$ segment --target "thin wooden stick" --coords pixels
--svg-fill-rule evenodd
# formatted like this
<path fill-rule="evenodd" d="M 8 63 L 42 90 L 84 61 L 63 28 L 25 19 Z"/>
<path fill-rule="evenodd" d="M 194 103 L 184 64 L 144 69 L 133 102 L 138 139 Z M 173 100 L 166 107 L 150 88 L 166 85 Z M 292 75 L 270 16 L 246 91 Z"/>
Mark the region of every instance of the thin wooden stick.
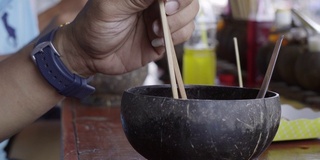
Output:
<path fill-rule="evenodd" d="M 174 47 L 172 40 L 172 38 L 170 38 L 171 42 L 171 47 L 173 55 L 172 54 L 173 58 L 174 66 L 176 78 L 177 80 L 180 93 L 182 99 L 187 99 L 187 97 L 183 81 L 180 70 L 177 58 Z"/>
<path fill-rule="evenodd" d="M 173 55 L 172 51 L 175 49 L 172 49 L 172 45 L 170 42 L 172 41 L 171 36 L 169 29 L 168 23 L 167 22 L 167 18 L 165 12 L 165 8 L 163 0 L 158 0 L 160 8 L 160 10 L 162 25 L 164 34 L 165 44 L 167 54 L 167 58 L 169 67 L 169 71 L 171 84 L 173 96 L 173 98 L 178 99 L 178 94 L 176 81 L 174 65 Z"/>
<path fill-rule="evenodd" d="M 268 66 L 267 70 L 260 89 L 258 93 L 257 98 L 264 98 L 268 89 L 269 85 L 273 72 L 277 59 L 281 46 L 284 37 L 282 34 L 278 39 L 277 41 L 274 49 L 270 60 Z"/>
<path fill-rule="evenodd" d="M 241 70 L 240 59 L 238 45 L 237 38 L 235 37 L 232 39 L 234 40 L 234 44 L 236 56 L 237 68 L 238 72 L 239 86 L 242 87 L 243 87 L 242 74 Z"/>

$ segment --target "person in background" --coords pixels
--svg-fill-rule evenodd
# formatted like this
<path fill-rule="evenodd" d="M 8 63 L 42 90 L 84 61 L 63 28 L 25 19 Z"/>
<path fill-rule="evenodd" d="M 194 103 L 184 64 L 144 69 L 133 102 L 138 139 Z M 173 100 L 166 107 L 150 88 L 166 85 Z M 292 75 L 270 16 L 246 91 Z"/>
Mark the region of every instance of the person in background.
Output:
<path fill-rule="evenodd" d="M 88 0 L 80 0 L 76 1 L 68 0 L 58 0 L 44 1 L 46 2 L 35 0 L 2 0 L 0 3 L 0 14 L 1 18 L 0 25 L 0 45 L 0 61 L 8 57 L 36 38 L 38 36 L 40 36 L 58 26 L 63 23 L 67 22 L 72 21 L 82 8 Z M 10 141 L 6 140 L 0 143 L 0 160 L 4 159 L 9 151 L 11 144 L 14 140 L 14 136 L 10 138 Z M 55 106 L 38 119 L 47 119 L 58 118 L 60 115 L 59 106 Z M 6 152 L 5 153 L 2 149 L 5 148 Z"/>
<path fill-rule="evenodd" d="M 0 100 L 1 104 L 0 111 L 0 136 L 1 142 L 18 132 L 26 126 L 30 124 L 66 97 L 74 97 L 81 98 L 86 96 L 94 91 L 92 87 L 86 84 L 86 79 L 97 73 L 109 75 L 116 75 L 126 73 L 141 67 L 162 57 L 165 50 L 158 6 L 156 0 L 95 0 L 86 2 L 85 6 L 77 16 L 70 24 L 54 29 L 31 43 L 20 44 L 25 46 L 16 53 L 0 62 Z M 165 2 L 166 6 L 166 10 L 174 44 L 178 44 L 184 42 L 190 37 L 194 28 L 193 20 L 197 13 L 199 8 L 198 1 L 194 0 L 169 0 Z M 14 2 L 11 0 L 3 1 L 0 3 L 1 15 L 6 22 L 4 26 L 8 37 L 6 42 L 14 46 L 19 46 L 19 40 L 16 35 L 15 29 L 8 20 L 10 13 L 5 14 L 6 7 L 1 7 Z M 32 52 L 34 61 L 30 58 Z M 70 79 L 76 80 L 70 83 Z"/>
<path fill-rule="evenodd" d="M 0 56 L 2 57 L 0 60 L 14 53 L 18 50 L 24 46 L 37 36 L 39 33 L 37 18 L 36 14 L 33 10 L 32 6 L 29 0 L 0 0 L 0 14 L 1 18 L 0 23 Z"/>
<path fill-rule="evenodd" d="M 39 33 L 36 13 L 34 12 L 31 4 L 29 0 L 1 0 L 0 3 L 0 18 L 1 16 L 0 25 L 0 61 L 8 57 L 24 46 L 37 36 Z M 6 153 L 4 150 L 10 140 L 5 140 L 0 143 L 0 160 L 6 159 Z M 0 114 L 4 114 L 3 110 L 0 108 Z M 1 92 L 5 91 L 2 88 Z M 0 106 L 3 107 L 3 104 Z"/>

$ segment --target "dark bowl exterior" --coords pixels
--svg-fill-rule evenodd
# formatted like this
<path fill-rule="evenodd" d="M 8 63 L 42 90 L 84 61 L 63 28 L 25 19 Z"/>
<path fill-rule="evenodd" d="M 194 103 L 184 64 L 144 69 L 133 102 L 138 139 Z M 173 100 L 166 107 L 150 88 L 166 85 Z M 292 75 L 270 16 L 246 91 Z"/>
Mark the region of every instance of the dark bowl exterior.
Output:
<path fill-rule="evenodd" d="M 267 92 L 266 98 L 262 99 L 254 99 L 259 90 L 254 89 L 231 87 L 203 86 L 186 86 L 186 91 L 188 96 L 188 100 L 180 100 L 172 98 L 171 89 L 170 85 L 160 85 L 158 86 L 145 86 L 132 88 L 124 92 L 121 104 L 121 118 L 124 131 L 128 140 L 135 150 L 147 159 L 152 160 L 157 159 L 168 160 L 172 159 L 177 160 L 198 160 L 213 159 L 222 160 L 227 159 L 244 160 L 257 158 L 271 143 L 277 131 L 279 125 L 281 114 L 279 95 L 273 92 Z"/>

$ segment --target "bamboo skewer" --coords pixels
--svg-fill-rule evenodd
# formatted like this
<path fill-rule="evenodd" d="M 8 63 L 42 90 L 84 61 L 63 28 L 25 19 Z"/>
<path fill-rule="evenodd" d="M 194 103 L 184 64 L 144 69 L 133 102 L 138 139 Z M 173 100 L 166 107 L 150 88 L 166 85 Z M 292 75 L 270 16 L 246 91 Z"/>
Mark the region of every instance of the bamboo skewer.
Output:
<path fill-rule="evenodd" d="M 187 98 L 183 82 L 176 55 L 174 47 L 172 40 L 171 34 L 167 20 L 166 14 L 165 11 L 164 1 L 163 0 L 159 0 L 160 12 L 161 16 L 162 26 L 164 34 L 165 44 L 167 55 L 167 57 L 169 68 L 170 79 L 172 88 L 173 98 L 178 99 L 179 97 L 177 89 L 177 82 L 178 82 L 179 89 L 182 99 L 187 99 Z"/>
<path fill-rule="evenodd" d="M 243 87 L 242 75 L 240 61 L 239 51 L 237 39 L 235 36 L 233 39 L 234 40 L 234 44 L 236 56 L 237 68 L 238 72 L 239 86 L 242 87 Z"/>
<path fill-rule="evenodd" d="M 174 69 L 177 81 L 180 94 L 182 99 L 187 99 L 187 97 L 183 82 L 183 81 L 180 70 L 178 63 L 178 62 L 174 49 L 173 43 L 170 43 L 173 45 L 171 47 L 174 54 L 173 53 L 173 58 L 174 66 L 177 66 L 175 67 L 174 68 Z M 172 39 L 170 39 L 171 41 L 172 42 Z"/>
<path fill-rule="evenodd" d="M 282 34 L 277 41 L 274 49 L 272 53 L 272 55 L 264 78 L 260 89 L 258 93 L 257 98 L 264 98 L 268 89 L 269 85 L 273 72 L 277 59 L 280 49 L 284 36 Z"/>

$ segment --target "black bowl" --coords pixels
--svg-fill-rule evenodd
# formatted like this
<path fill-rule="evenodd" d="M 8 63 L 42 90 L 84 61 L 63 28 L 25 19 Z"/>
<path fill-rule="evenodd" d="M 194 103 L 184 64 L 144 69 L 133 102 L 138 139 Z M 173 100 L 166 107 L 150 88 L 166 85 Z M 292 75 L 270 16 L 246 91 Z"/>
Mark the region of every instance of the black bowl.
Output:
<path fill-rule="evenodd" d="M 189 100 L 173 99 L 170 85 L 158 85 L 156 86 L 144 86 L 132 88 L 125 91 L 122 97 L 121 108 L 121 118 L 124 131 L 128 140 L 135 150 L 147 159 L 152 160 L 160 159 L 165 160 L 203 160 L 210 159 L 225 160 L 229 159 L 243 160 L 258 158 L 271 143 L 277 131 L 279 125 L 281 114 L 281 109 L 279 97 L 277 93 L 269 91 L 264 99 L 256 99 L 259 90 L 255 89 L 231 87 L 205 86 L 198 86 L 194 85 L 186 86 L 186 90 Z"/>

